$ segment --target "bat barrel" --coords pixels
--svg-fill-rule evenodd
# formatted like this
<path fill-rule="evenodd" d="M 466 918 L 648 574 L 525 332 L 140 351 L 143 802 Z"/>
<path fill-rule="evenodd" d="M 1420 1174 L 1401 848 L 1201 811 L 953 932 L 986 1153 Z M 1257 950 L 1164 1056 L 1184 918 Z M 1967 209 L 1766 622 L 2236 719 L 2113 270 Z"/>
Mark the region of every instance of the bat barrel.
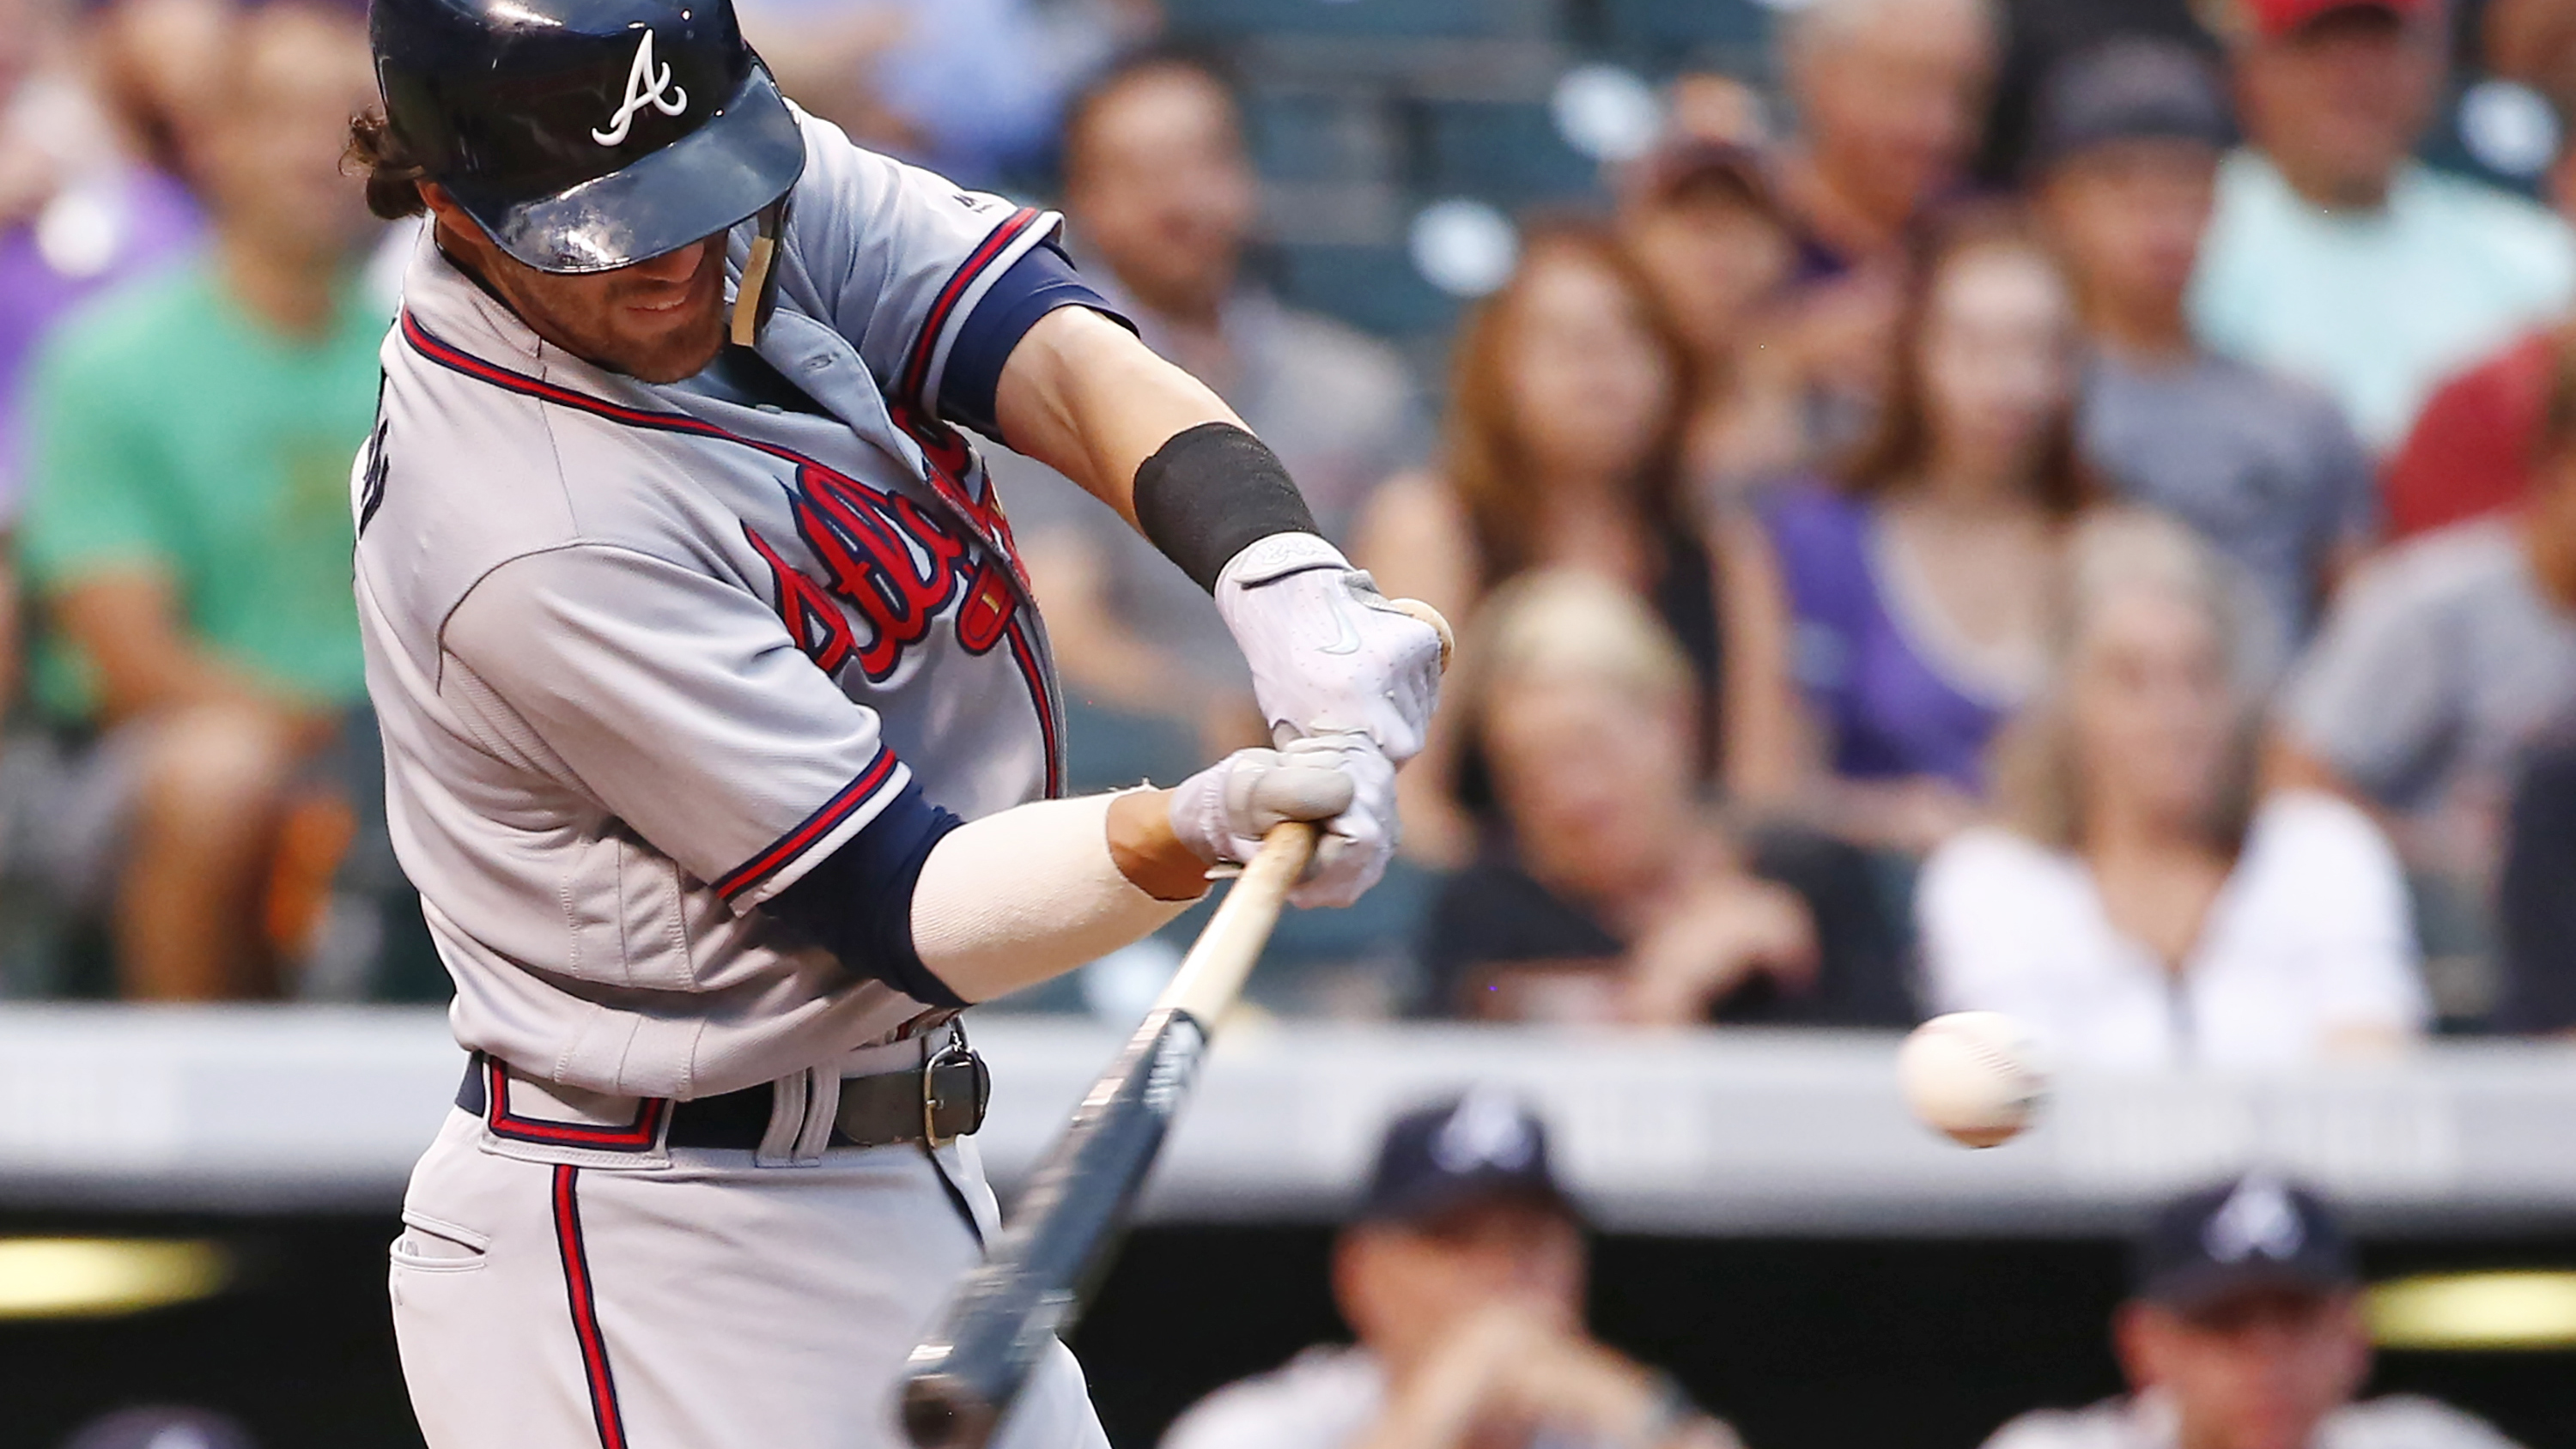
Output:
<path fill-rule="evenodd" d="M 1207 1037 L 1200 1023 L 1186 1011 L 1164 1008 L 1147 1017 L 1109 1072 L 1094 1087 L 1032 1180 L 1012 1226 L 997 1239 L 987 1260 L 968 1274 L 935 1333 L 912 1352 L 900 1406 L 906 1432 L 918 1449 L 980 1449 L 1047 1349 L 1075 1320 L 1083 1296 L 1111 1254 L 1130 1205 L 1162 1141 L 1170 1116 L 1194 1075 Z"/>

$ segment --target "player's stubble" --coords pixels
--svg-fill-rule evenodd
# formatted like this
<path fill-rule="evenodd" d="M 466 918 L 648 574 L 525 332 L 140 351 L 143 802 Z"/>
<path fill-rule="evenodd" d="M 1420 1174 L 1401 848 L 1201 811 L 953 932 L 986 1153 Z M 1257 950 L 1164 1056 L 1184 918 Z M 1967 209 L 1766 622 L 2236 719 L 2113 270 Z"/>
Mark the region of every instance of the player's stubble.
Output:
<path fill-rule="evenodd" d="M 566 275 L 541 272 L 506 254 L 436 185 L 423 185 L 442 251 L 503 301 L 544 340 L 589 361 L 648 383 L 673 383 L 702 371 L 718 355 L 725 337 L 723 232 L 631 265 L 597 273 Z"/>

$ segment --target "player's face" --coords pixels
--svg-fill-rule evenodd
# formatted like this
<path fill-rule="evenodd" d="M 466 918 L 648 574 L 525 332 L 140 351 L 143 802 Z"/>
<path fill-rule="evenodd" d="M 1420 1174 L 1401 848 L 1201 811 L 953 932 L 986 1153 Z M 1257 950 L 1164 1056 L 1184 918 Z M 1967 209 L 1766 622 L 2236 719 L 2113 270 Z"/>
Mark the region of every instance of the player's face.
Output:
<path fill-rule="evenodd" d="M 2068 679 L 2068 705 L 2085 792 L 2097 807 L 2114 800 L 2124 812 L 2186 830 L 2205 818 L 2222 782 L 2236 721 L 2225 647 L 2206 611 L 2168 589 L 2133 586 L 2115 591 L 2091 610 Z"/>
<path fill-rule="evenodd" d="M 627 267 L 580 276 L 539 272 L 502 252 L 465 214 L 433 186 L 423 189 L 437 217 L 442 248 L 477 274 L 542 338 L 583 358 L 650 383 L 676 382 L 702 371 L 716 356 L 725 338 L 724 237 L 720 234 Z"/>
<path fill-rule="evenodd" d="M 1469 1205 L 1422 1225 L 1374 1225 L 1356 1229 L 1343 1240 L 1336 1285 L 1345 1315 L 1364 1344 L 1395 1364 L 1414 1363 L 1480 1309 L 1514 1304 L 1569 1332 L 1579 1329 L 1586 1274 L 1581 1229 L 1558 1208 L 1534 1202 L 1503 1200 Z"/>
<path fill-rule="evenodd" d="M 2165 1389 L 2183 1418 L 2180 1442 L 2215 1449 L 2307 1449 L 2322 1418 L 2349 1400 L 2368 1370 L 2368 1337 L 2353 1295 L 2255 1291 L 2188 1315 L 2152 1305 L 2134 1305 L 2121 1321 L 2120 1344 L 2133 1383 Z"/>

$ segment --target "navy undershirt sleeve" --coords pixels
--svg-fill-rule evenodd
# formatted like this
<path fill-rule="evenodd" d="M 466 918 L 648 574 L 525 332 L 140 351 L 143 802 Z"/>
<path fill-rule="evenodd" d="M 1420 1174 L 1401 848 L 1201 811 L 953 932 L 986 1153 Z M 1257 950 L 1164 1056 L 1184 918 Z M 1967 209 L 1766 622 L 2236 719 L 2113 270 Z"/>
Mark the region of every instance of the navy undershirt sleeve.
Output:
<path fill-rule="evenodd" d="M 911 932 L 911 905 L 923 864 L 938 841 L 963 823 L 958 817 L 926 800 L 916 782 L 909 781 L 866 826 L 759 908 L 826 947 L 851 973 L 881 981 L 926 1006 L 955 1008 L 968 1004 L 921 962 Z"/>
<path fill-rule="evenodd" d="M 1051 243 L 1035 247 L 1004 270 L 962 322 L 950 347 L 936 402 L 941 417 L 1003 442 L 994 415 L 998 383 L 1004 366 L 1024 335 L 1046 314 L 1066 305 L 1087 306 L 1133 329 L 1133 325 L 1082 279 L 1067 256 Z"/>

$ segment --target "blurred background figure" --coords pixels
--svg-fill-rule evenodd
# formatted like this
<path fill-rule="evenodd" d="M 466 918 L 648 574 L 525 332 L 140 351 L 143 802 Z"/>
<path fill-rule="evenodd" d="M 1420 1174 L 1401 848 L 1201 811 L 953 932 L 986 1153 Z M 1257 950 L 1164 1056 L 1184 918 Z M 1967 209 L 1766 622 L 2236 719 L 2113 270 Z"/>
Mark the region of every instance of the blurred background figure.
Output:
<path fill-rule="evenodd" d="M 2566 226 L 2537 206 L 2467 179 L 2434 171 L 2411 158 L 2441 98 L 2448 53 L 2444 0 L 2239 0 L 2229 48 L 2247 143 L 2221 169 L 2216 213 L 2193 296 L 2193 317 L 2203 339 L 2218 350 L 2314 382 L 2329 391 L 2373 451 L 2391 450 L 2403 438 L 2424 398 L 2445 375 L 2564 308 L 2576 286 L 2576 257 Z"/>
<path fill-rule="evenodd" d="M 116 1411 L 81 1428 L 60 1449 L 258 1449 L 248 1430 L 230 1417 L 210 1410 L 167 1407 L 147 1407 Z"/>
<path fill-rule="evenodd" d="M 2196 52 L 2174 43 L 2133 39 L 2068 61 L 2044 89 L 2031 152 L 2031 171 L 2044 217 L 2077 283 L 2090 344 L 2080 428 L 2087 456 L 2118 493 L 2184 520 L 2235 566 L 2253 597 L 2247 645 L 2255 660 L 2277 667 L 2292 643 L 2305 637 L 2332 584 L 2371 536 L 2376 508 L 2371 464 L 2331 400 L 2315 389 L 2198 347 L 2184 309 L 2230 127 L 2216 77 Z"/>
<path fill-rule="evenodd" d="M 1478 1090 L 1401 1115 L 1387 1128 L 1357 1216 L 1335 1243 L 1333 1297 L 1358 1340 L 1352 1347 L 1313 1347 L 1275 1371 L 1220 1389 L 1183 1414 L 1160 1441 L 1166 1449 L 1517 1449 L 1545 1445 L 1632 1449 L 1737 1449 L 1734 1432 L 1694 1407 L 1669 1378 L 1632 1362 L 1590 1337 L 1585 1328 L 1586 1258 L 1583 1221 L 1552 1174 L 1545 1124 L 1507 1093 Z"/>
<path fill-rule="evenodd" d="M 1872 879 L 1856 852 L 1828 841 L 1778 831 L 1745 840 L 1723 825 L 1695 759 L 1702 696 L 1683 652 L 1640 600 L 1597 575 L 1554 569 L 1526 575 L 1500 590 L 1468 638 L 1473 659 L 1449 708 L 1480 743 L 1501 813 L 1478 861 L 1448 881 L 1432 912 L 1421 952 L 1431 984 L 1430 1011 L 1476 1018 L 1693 1025 L 1712 1020 L 1896 1027 L 1914 1020 L 1899 946 L 1878 909 Z"/>
<path fill-rule="evenodd" d="M 2498 993 L 2490 1027 L 2499 1032 L 2522 1034 L 2576 1034 L 2576 892 L 2567 887 L 2576 877 L 2576 720 L 2563 720 L 2522 752 L 2509 804 L 2497 896 Z"/>
<path fill-rule="evenodd" d="M 25 362 L 59 317 L 91 295 L 166 262 L 189 247 L 200 229 L 197 207 L 181 183 L 175 139 L 182 113 L 202 104 L 203 78 L 167 59 L 211 44 L 230 12 L 215 0 L 130 0 L 77 8 L 67 18 L 48 0 L 11 0 L 0 8 L 0 492 L 13 513 L 23 469 L 19 395 Z"/>
<path fill-rule="evenodd" d="M 1998 12 L 1990 0 L 1818 0 L 1791 13 L 1777 41 L 1783 88 L 1799 129 L 1779 150 L 1779 188 L 1797 228 L 1797 286 L 1778 341 L 1806 381 L 1813 433 L 1829 446 L 1850 441 L 1865 432 L 1886 383 L 1887 340 L 1898 306 L 1898 280 L 1908 229 L 1959 186 L 1976 146 L 2001 41 Z"/>
<path fill-rule="evenodd" d="M 1797 752 L 1762 759 L 1770 774 L 1747 780 L 1753 800 L 1783 805 L 1855 842 L 1919 852 L 1973 820 L 1984 788 L 1983 750 L 1996 725 L 2035 689 L 2044 668 L 2045 594 L 2062 533 L 2097 491 L 2075 443 L 2078 315 L 2071 285 L 2019 212 L 1978 206 L 1955 214 L 1927 232 L 1911 265 L 1896 337 L 1892 384 L 1876 433 L 1848 467 L 1773 496 L 1767 510 L 1768 549 L 1746 542 L 1728 560 L 1738 576 L 1776 582 L 1778 604 L 1745 611 L 1776 636 L 1748 650 L 1795 675 L 1807 705 Z"/>
<path fill-rule="evenodd" d="M 2522 751 L 2576 709 L 2576 356 L 2562 350 L 2555 367 L 2539 446 L 2538 486 L 2525 509 L 2442 528 L 2394 548 L 2356 576 L 2282 694 L 2279 710 L 2279 766 L 2286 779 L 2341 791 L 2388 817 L 2400 848 L 2418 869 L 2460 882 L 2463 894 L 2482 901 L 2491 887 L 2515 765 Z"/>
<path fill-rule="evenodd" d="M 1794 10 L 1779 39 L 1780 64 L 1798 130 L 1782 152 L 1782 191 L 1800 225 L 1800 274 L 1814 280 L 1898 253 L 1909 224 L 1959 183 L 1974 152 L 2001 39 L 1998 14 L 1989 0 L 1817 0 Z"/>
<path fill-rule="evenodd" d="M 2531 490 L 2535 448 L 2557 356 L 2571 324 L 2562 317 L 2536 328 L 2446 379 L 2424 404 L 2402 445 L 2388 461 L 2383 484 L 2386 533 L 2396 539 L 2515 505 Z M 2576 207 L 2576 100 L 2576 8 L 2558 0 L 2493 0 L 2482 16 L 2491 71 L 2529 87 L 2548 104 L 2560 140 L 2556 160 L 2542 178 L 2542 191 L 2564 219 Z"/>
<path fill-rule="evenodd" d="M 304 779 L 322 757 L 371 753 L 372 723 L 347 724 L 365 699 L 348 578 L 350 461 L 369 436 L 385 311 L 358 290 L 357 266 L 377 232 L 338 161 L 348 116 L 374 94 L 362 19 L 356 9 L 288 0 L 245 13 L 204 62 L 230 79 L 226 102 L 194 120 L 187 160 L 214 220 L 211 247 L 191 265 L 108 294 L 43 352 L 33 371 L 31 491 L 20 545 L 48 624 L 36 682 L 41 701 L 76 748 L 50 822 L 67 879 L 114 898 L 113 933 L 120 986 L 135 998 L 184 999 L 271 994 L 282 988 L 279 959 L 308 945 L 356 810 L 380 810 L 381 787 L 367 769 L 321 784 Z"/>
<path fill-rule="evenodd" d="M 1737 141 L 1683 136 L 1657 148 L 1624 176 L 1619 214 L 1622 233 L 1690 357 L 1693 382 L 1682 449 L 1690 494 L 1700 508 L 1737 509 L 1753 485 L 1812 460 L 1811 360 L 1798 355 L 1802 335 L 1783 306 L 1781 292 L 1796 262 L 1793 232 L 1757 151 Z"/>
<path fill-rule="evenodd" d="M 1150 37 L 1161 24 L 1157 0 L 747 0 L 738 8 L 744 30 L 792 97 L 817 114 L 842 126 L 859 143 L 918 162 L 963 185 L 989 186 L 1039 173 L 1051 154 L 1068 97 L 1120 48 Z"/>
<path fill-rule="evenodd" d="M 1934 853 L 1922 871 L 1918 908 L 1927 990 L 1936 1009 L 2005 1011 L 2031 1026 L 2063 1059 L 2100 1067 L 2300 1065 L 2338 1054 L 2386 1049 L 2421 1032 L 2426 1019 L 2402 874 L 2388 843 L 2354 806 L 2315 792 L 2254 795 L 2255 732 L 2236 678 L 2227 593 L 2216 559 L 2179 525 L 2144 513 L 2104 513 L 2079 526 L 2068 547 L 2063 588 L 2050 612 L 2058 630 L 2049 678 L 1999 746 L 1998 785 L 2006 823 L 1963 832 Z"/>
<path fill-rule="evenodd" d="M 1390 595 L 1425 599 L 1456 620 L 1469 620 L 1486 593 L 1525 571 L 1552 566 L 1587 570 L 1637 593 L 1680 643 L 1705 710 L 1693 757 L 1698 778 L 1734 784 L 1782 772 L 1762 757 L 1789 755 L 1790 702 L 1779 669 L 1759 652 L 1777 643 L 1746 637 L 1739 578 L 1716 569 L 1716 529 L 1687 498 L 1681 469 L 1686 400 L 1693 395 L 1693 362 L 1644 273 L 1606 228 L 1564 223 L 1531 231 L 1515 274 L 1464 325 L 1455 351 L 1449 416 L 1439 470 L 1391 480 L 1360 525 L 1355 557 Z M 1408 847 L 1434 863 L 1462 862 L 1472 850 L 1473 817 L 1491 798 L 1452 716 L 1444 716 L 1425 755 L 1399 777 Z"/>
<path fill-rule="evenodd" d="M 1231 89 L 1207 64 L 1178 53 L 1148 52 L 1111 67 L 1075 103 L 1065 130 L 1065 209 L 1087 279 L 1118 303 L 1150 345 L 1206 380 L 1282 455 L 1328 532 L 1339 538 L 1377 483 L 1420 457 L 1428 429 L 1409 372 L 1394 350 L 1335 321 L 1289 307 L 1245 276 L 1244 259 L 1258 232 L 1260 196 Z M 1079 784 L 1125 786 L 1146 775 L 1164 779 L 1210 755 L 1261 740 L 1247 672 L 1209 597 L 1123 521 L 1040 465 L 998 449 L 990 455 L 1065 674 L 1077 697 L 1109 713 L 1098 727 L 1073 729 Z"/>
<path fill-rule="evenodd" d="M 2035 1410 L 2007 1424 L 1987 1441 L 1986 1449 L 2514 1449 L 2511 1442 L 2482 1420 L 2427 1398 L 2394 1395 L 2365 1401 L 2358 1398 L 2371 1366 L 2371 1341 L 2362 1311 L 2360 1263 L 2338 1220 L 2314 1193 L 2259 1171 L 2174 1200 L 2160 1209 L 2133 1248 L 2132 1292 L 2113 1322 L 2115 1348 L 2132 1393 L 2075 1412 Z"/>

